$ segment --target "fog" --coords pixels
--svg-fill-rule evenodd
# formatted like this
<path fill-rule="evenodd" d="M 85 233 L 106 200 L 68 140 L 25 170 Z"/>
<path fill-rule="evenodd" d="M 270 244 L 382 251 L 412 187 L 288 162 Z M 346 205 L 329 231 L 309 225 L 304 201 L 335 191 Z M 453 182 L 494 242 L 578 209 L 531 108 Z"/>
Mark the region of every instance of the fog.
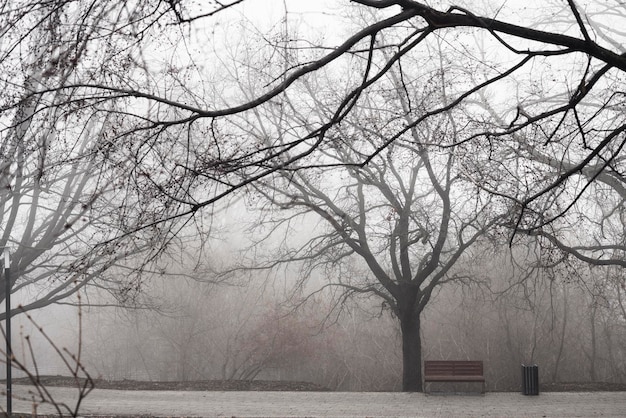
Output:
<path fill-rule="evenodd" d="M 160 300 L 159 309 L 82 308 L 82 333 L 78 333 L 78 307 L 48 308 L 36 313 L 34 318 L 57 345 L 79 355 L 90 376 L 113 380 L 131 379 L 156 381 L 171 380 L 251 379 L 308 381 L 337 391 L 393 391 L 401 389 L 402 362 L 398 321 L 380 302 L 368 299 L 347 301 L 338 309 L 332 294 L 322 292 L 307 300 L 291 301 L 264 280 L 248 281 L 233 285 L 174 280 L 170 277 L 154 277 L 146 291 L 153 300 Z M 422 317 L 422 335 L 424 359 L 479 359 L 484 361 L 488 390 L 517 390 L 520 384 L 519 371 L 520 363 L 539 364 L 542 383 L 577 381 L 623 382 L 626 377 L 626 324 L 618 277 L 607 277 L 602 288 L 590 288 L 598 279 L 589 275 L 588 282 L 560 277 L 548 277 L 544 271 L 522 281 L 503 253 L 501 260 L 484 260 L 483 266 L 493 266 L 481 279 L 444 287 L 437 293 Z M 69 371 L 52 348 L 23 317 L 17 317 L 20 339 L 31 334 L 39 373 L 67 375 Z M 20 344 L 14 347 L 18 358 L 30 358 L 26 345 Z"/>
<path fill-rule="evenodd" d="M 241 266 L 261 255 L 271 256 L 289 235 L 297 243 L 304 242 L 321 227 L 312 219 L 285 227 L 257 249 L 255 236 L 249 234 L 258 224 L 255 211 L 248 208 L 243 200 L 235 199 L 216 211 L 210 239 L 200 242 L 190 240 L 172 253 L 177 257 L 163 261 L 164 271 L 146 276 L 136 300 L 123 306 L 108 293 L 78 293 L 82 296 L 67 301 L 81 306 L 56 305 L 14 317 L 14 353 L 33 374 L 70 375 L 76 364 L 70 357 L 76 354 L 89 376 L 111 380 L 188 381 L 199 380 L 283 380 L 312 382 L 336 391 L 397 391 L 402 389 L 402 358 L 400 326 L 392 311 L 376 297 L 346 297 L 340 292 L 324 288 L 326 280 L 322 273 L 310 276 L 304 288 L 296 278 L 301 274 L 297 262 L 277 269 L 252 269 Z M 539 364 L 542 383 L 583 381 L 626 382 L 626 309 L 621 269 L 581 266 L 574 272 L 564 263 L 553 268 L 537 267 L 531 250 L 482 247 L 454 268 L 465 277 L 440 286 L 422 314 L 422 347 L 424 360 L 449 359 L 484 360 L 487 390 L 519 390 L 521 364 Z M 29 301 L 29 294 L 16 295 L 17 303 Z M 25 376 L 17 369 L 15 376 Z"/>
<path fill-rule="evenodd" d="M 4 77 L 0 120 L 2 249 L 12 253 L 0 295 L 14 302 L 0 316 L 13 318 L 14 376 L 84 375 L 111 380 L 187 381 L 202 380 L 283 380 L 312 382 L 336 391 L 423 391 L 422 362 L 440 359 L 483 360 L 488 390 L 518 390 L 521 364 L 539 364 L 542 383 L 578 381 L 626 382 L 625 227 L 623 75 L 625 71 L 623 33 L 606 24 L 622 17 L 624 4 L 504 5 L 494 2 L 440 10 L 415 2 L 275 2 L 191 3 L 145 1 L 127 2 L 10 4 L 0 18 L 4 41 L 0 61 Z"/>

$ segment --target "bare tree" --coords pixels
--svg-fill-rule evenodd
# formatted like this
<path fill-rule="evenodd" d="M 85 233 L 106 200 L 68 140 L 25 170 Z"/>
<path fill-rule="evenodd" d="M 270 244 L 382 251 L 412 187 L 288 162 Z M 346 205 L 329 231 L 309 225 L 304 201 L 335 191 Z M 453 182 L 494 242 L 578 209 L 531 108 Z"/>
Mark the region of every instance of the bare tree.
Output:
<path fill-rule="evenodd" d="M 291 170 L 285 167 L 269 180 L 257 180 L 248 197 L 262 207 L 263 217 L 256 230 L 253 247 L 255 254 L 264 253 L 260 248 L 267 247 L 269 261 L 255 268 L 275 268 L 285 264 L 298 263 L 302 266 L 297 287 L 306 291 L 311 278 L 322 272 L 325 283 L 319 291 L 329 290 L 337 295 L 338 307 L 350 296 L 381 298 L 383 310 L 388 308 L 399 321 L 402 335 L 403 370 L 403 391 L 422 391 L 420 316 L 437 287 L 451 281 L 472 279 L 453 268 L 470 247 L 494 228 L 501 215 L 490 197 L 476 192 L 471 182 L 465 180 L 460 163 L 465 152 L 460 148 L 445 150 L 431 144 L 441 138 L 458 138 L 462 129 L 448 114 L 412 130 L 404 137 L 388 144 L 388 139 L 399 125 L 407 124 L 432 101 L 443 100 L 440 94 L 427 95 L 422 91 L 408 91 L 400 73 L 391 73 L 384 88 L 363 96 L 343 122 L 324 134 L 327 145 L 320 155 L 302 160 L 307 170 Z M 301 105 L 302 95 L 297 100 L 286 102 L 269 113 L 256 112 L 257 119 L 241 121 L 239 127 L 266 147 L 284 147 L 301 131 L 310 131 L 313 121 L 324 120 L 332 110 L 323 100 Z M 299 233 L 300 239 L 289 238 L 299 223 L 306 221 L 323 223 L 311 231 Z M 325 90 L 333 84 L 332 80 L 303 83 L 307 91 Z M 276 234 L 285 234 L 277 256 L 271 244 Z M 374 150 L 378 150 L 364 167 L 359 162 Z M 433 84 L 443 82 L 438 76 Z"/>
<path fill-rule="evenodd" d="M 105 101 L 86 102 L 80 88 L 67 85 L 96 80 L 108 80 L 119 85 L 132 82 L 127 73 L 137 56 L 133 47 L 147 31 L 175 9 L 178 19 L 185 13 L 175 1 L 165 8 L 147 0 L 130 6 L 123 2 L 93 4 L 66 2 L 9 2 L 0 8 L 0 29 L 3 39 L 0 55 L 3 95 L 0 105 L 0 223 L 0 245 L 11 252 L 12 292 L 28 295 L 21 301 L 25 310 L 40 308 L 53 303 L 73 303 L 71 298 L 79 289 L 89 286 L 111 293 L 116 303 L 126 303 L 132 300 L 141 286 L 143 271 L 165 272 L 154 262 L 175 236 L 182 239 L 181 224 L 171 223 L 159 230 L 153 228 L 133 233 L 142 227 L 164 219 L 178 210 L 175 203 L 165 201 L 164 193 L 151 177 L 163 178 L 163 168 L 155 157 L 138 165 L 137 160 L 145 157 L 126 147 L 123 138 L 134 129 L 124 120 L 125 106 Z M 5 299 L 5 287 L 1 286 L 0 301 Z"/>
<path fill-rule="evenodd" d="M 28 391 L 28 395 L 17 396 L 8 391 L 8 396 L 27 402 L 32 402 L 32 415 L 37 415 L 37 410 L 40 405 L 61 417 L 66 416 L 77 417 L 82 403 L 95 386 L 92 378 L 84 366 L 82 357 L 83 349 L 81 336 L 83 328 L 82 313 L 79 295 L 78 314 L 78 336 L 77 347 L 72 350 L 55 342 L 41 326 L 27 312 L 25 316 L 32 326 L 36 335 L 24 335 L 21 344 L 23 349 L 21 355 L 14 348 L 11 353 L 11 367 L 23 373 L 28 384 L 32 385 L 32 389 Z M 52 354 L 63 366 L 65 374 L 69 376 L 73 387 L 76 391 L 75 399 L 68 403 L 60 402 L 54 395 L 47 386 L 50 381 L 41 374 L 43 366 L 40 358 L 41 354 L 33 343 L 33 337 L 41 337 L 46 347 L 51 350 Z M 1 407 L 0 409 L 5 415 L 9 415 L 8 411 Z M 5 350 L 0 350 L 2 357 L 6 356 Z M 2 328 L 2 335 L 5 336 L 5 330 Z"/>
<path fill-rule="evenodd" d="M 300 366 L 309 366 L 312 352 L 321 352 L 322 344 L 316 343 L 312 336 L 315 331 L 310 316 L 305 315 L 295 316 L 283 311 L 277 295 L 267 295 L 261 282 L 244 287 L 232 287 L 208 288 L 205 283 L 175 282 L 164 278 L 152 280 L 149 292 L 158 293 L 163 311 L 145 310 L 133 310 L 114 315 L 109 310 L 93 309 L 86 318 L 91 325 L 84 334 L 84 363 L 90 370 L 100 373 L 103 378 L 115 380 L 134 379 L 190 381 L 217 379 L 225 380 L 253 380 L 278 375 L 293 376 L 292 370 Z M 324 315 L 316 309 L 315 315 Z M 122 351 L 124 356 L 114 355 Z"/>
<path fill-rule="evenodd" d="M 320 45 L 309 39 L 278 39 L 278 49 L 307 50 L 285 68 L 267 69 L 273 81 L 249 97 L 235 96 L 224 102 L 212 97 L 206 82 L 211 80 L 193 62 L 193 53 L 181 51 L 156 65 L 143 60 L 141 52 L 163 43 L 189 42 L 192 30 L 205 23 L 214 10 L 197 11 L 185 2 L 140 2 L 135 9 L 115 1 L 98 14 L 89 9 L 80 16 L 90 18 L 78 27 L 100 31 L 91 38 L 104 39 L 115 47 L 114 54 L 93 57 L 99 64 L 110 58 L 116 66 L 102 74 L 74 78 L 62 83 L 32 86 L 28 98 L 61 90 L 73 98 L 50 105 L 64 108 L 73 103 L 92 110 L 108 103 L 127 124 L 120 124 L 113 141 L 140 132 L 131 142 L 143 144 L 143 150 L 180 144 L 181 135 L 205 137 L 205 149 L 185 150 L 189 159 L 199 158 L 198 164 L 188 164 L 184 176 L 218 183 L 221 187 L 190 189 L 178 196 L 158 181 L 166 197 L 180 203 L 179 210 L 153 222 L 165 222 L 173 216 L 188 217 L 226 195 L 282 169 L 294 166 L 296 162 L 326 147 L 325 134 L 347 116 L 366 90 L 373 89 L 389 70 L 424 53 L 438 36 L 458 51 L 459 64 L 481 77 L 459 79 L 449 86 L 449 101 L 424 108 L 420 116 L 389 134 L 385 142 L 361 156 L 354 164 L 366 165 L 389 144 L 440 115 L 472 100 L 479 92 L 498 91 L 501 96 L 491 98 L 504 123 L 466 132 L 457 142 L 476 141 L 486 148 L 501 138 L 531 129 L 539 131 L 547 144 L 572 144 L 581 149 L 567 164 L 553 171 L 549 179 L 513 200 L 518 207 L 513 223 L 521 228 L 535 229 L 561 215 L 536 217 L 552 191 L 565 185 L 586 166 L 598 173 L 619 163 L 625 127 L 619 106 L 621 100 L 620 81 L 626 68 L 622 35 L 618 30 L 624 15 L 621 2 L 580 5 L 573 1 L 548 3 L 517 10 L 516 5 L 488 5 L 474 11 L 457 4 L 445 10 L 412 0 L 353 0 L 350 14 L 367 10 L 378 11 L 338 45 Z M 354 67 L 351 81 L 342 84 L 343 100 L 335 102 L 333 109 L 308 132 L 282 147 L 258 148 L 240 137 L 236 146 L 228 143 L 229 136 L 220 129 L 230 115 L 249 112 L 272 101 L 281 101 L 297 82 L 322 69 L 329 69 L 346 57 L 355 57 L 364 64 Z M 21 35 L 39 20 L 26 20 L 23 26 L 9 33 L 16 34 L 11 52 L 24 43 Z M 241 2 L 217 3 L 218 9 L 234 9 Z M 437 145 L 452 148 L 456 144 L 439 138 Z M 382 34 L 391 42 L 382 46 L 375 42 Z M 584 187 L 569 199 L 576 200 L 587 191 Z M 242 181 L 241 171 L 256 173 Z M 11 99 L 4 108 L 15 108 L 17 102 Z M 73 58 L 60 54 L 64 64 Z M 209 150 L 211 159 L 198 157 Z M 548 8 L 554 20 L 544 18 Z M 171 31 L 157 29 L 170 24 Z M 484 115 L 478 111 L 474 116 L 480 120 Z M 445 60 L 449 50 L 438 57 Z M 309 137 L 317 140 L 303 145 Z M 300 152 L 291 152 L 300 143 Z M 241 68 L 237 75 L 246 77 Z"/>

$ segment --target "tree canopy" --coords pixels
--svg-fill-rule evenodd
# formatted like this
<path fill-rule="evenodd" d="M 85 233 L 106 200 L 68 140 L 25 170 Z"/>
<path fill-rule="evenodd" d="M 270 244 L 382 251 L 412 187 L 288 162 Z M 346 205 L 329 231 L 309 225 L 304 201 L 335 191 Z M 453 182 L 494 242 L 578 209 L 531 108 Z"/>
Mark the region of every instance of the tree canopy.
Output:
<path fill-rule="evenodd" d="M 355 0 L 339 4 L 351 21 L 341 42 L 327 41 L 319 34 L 300 33 L 288 13 L 269 33 L 256 30 L 251 15 L 232 26 L 242 33 L 224 48 L 216 24 L 247 1 L 210 2 L 200 7 L 193 2 L 144 0 L 136 2 L 9 2 L 0 9 L 2 87 L 4 94 L 0 101 L 3 225 L 1 246 L 15 247 L 16 286 L 36 282 L 40 266 L 66 266 L 56 272 L 68 283 L 76 283 L 76 273 L 87 282 L 136 253 L 144 260 L 155 260 L 189 222 L 200 225 L 200 213 L 223 198 L 285 172 L 311 169 L 311 158 L 335 147 L 332 131 L 346 123 L 370 91 L 384 90 L 390 72 L 397 72 L 401 90 L 430 85 L 439 72 L 446 72 L 445 101 L 407 102 L 386 130 L 385 139 L 348 164 L 365 169 L 393 144 L 410 142 L 420 146 L 410 133 L 424 129 L 444 114 L 461 123 L 460 136 L 430 136 L 427 145 L 444 150 L 472 143 L 474 160 L 466 159 L 465 175 L 507 208 L 511 244 L 519 233 L 534 235 L 567 254 L 592 263 L 624 266 L 624 149 L 626 124 L 623 111 L 626 56 L 623 27 L 625 12 L 622 2 L 557 1 L 517 4 L 457 2 L 453 6 L 405 0 Z M 313 102 L 327 107 L 288 141 L 278 137 L 262 143 L 239 126 L 237 121 L 267 107 L 307 106 Z M 244 92 L 235 90 L 232 83 L 261 72 L 269 82 Z M 316 89 L 314 78 L 321 73 L 339 74 L 335 86 Z M 297 103 L 294 96 L 307 87 L 310 100 Z M 114 284 L 120 293 L 134 286 Z"/>

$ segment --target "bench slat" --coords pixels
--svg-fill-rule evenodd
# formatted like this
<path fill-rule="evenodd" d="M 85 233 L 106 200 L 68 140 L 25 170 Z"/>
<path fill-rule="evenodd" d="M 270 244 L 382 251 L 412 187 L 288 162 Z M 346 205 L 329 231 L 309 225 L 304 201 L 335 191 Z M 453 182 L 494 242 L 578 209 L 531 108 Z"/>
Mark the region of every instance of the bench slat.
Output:
<path fill-rule="evenodd" d="M 474 376 L 470 375 L 464 376 L 454 376 L 444 375 L 446 376 L 431 375 L 426 378 L 425 381 L 430 381 L 434 382 L 435 381 L 443 382 L 447 381 L 452 382 L 481 382 L 485 381 L 484 376 Z"/>

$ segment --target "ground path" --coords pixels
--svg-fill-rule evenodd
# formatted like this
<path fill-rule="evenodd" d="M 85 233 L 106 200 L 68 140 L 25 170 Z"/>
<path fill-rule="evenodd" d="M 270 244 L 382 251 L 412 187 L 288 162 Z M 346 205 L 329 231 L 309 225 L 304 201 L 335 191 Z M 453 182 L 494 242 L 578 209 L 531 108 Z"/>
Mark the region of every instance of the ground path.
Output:
<path fill-rule="evenodd" d="M 85 416 L 95 415 L 108 416 L 120 415 L 208 417 L 223 416 L 235 417 L 252 416 L 343 416 L 363 416 L 483 417 L 626 417 L 626 392 L 560 392 L 542 393 L 538 396 L 523 396 L 518 393 L 488 393 L 483 396 L 444 395 L 426 395 L 419 393 L 359 392 L 273 392 L 253 391 L 249 392 L 187 391 L 127 391 L 96 389 L 85 400 L 80 412 Z M 32 402 L 27 401 L 31 387 L 23 385 L 13 385 L 13 411 L 27 413 L 32 412 Z M 76 389 L 51 387 L 50 392 L 58 400 L 70 404 L 75 401 Z M 37 405 L 38 414 L 54 413 L 49 405 Z"/>

